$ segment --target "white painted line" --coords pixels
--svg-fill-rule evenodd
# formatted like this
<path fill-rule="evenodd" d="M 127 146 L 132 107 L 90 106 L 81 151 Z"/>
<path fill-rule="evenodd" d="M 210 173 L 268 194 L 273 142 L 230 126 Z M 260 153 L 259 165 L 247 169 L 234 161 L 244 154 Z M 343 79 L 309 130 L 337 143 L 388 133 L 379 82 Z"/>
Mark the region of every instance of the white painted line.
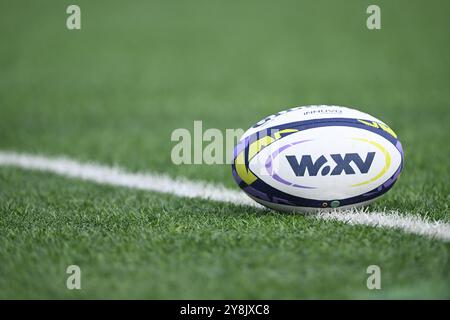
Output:
<path fill-rule="evenodd" d="M 63 157 L 47 157 L 43 156 L 0 151 L 0 166 L 10 166 L 25 169 L 49 172 L 67 177 L 74 178 L 106 185 L 118 186 L 169 194 L 190 198 L 198 198 L 215 201 L 261 208 L 261 206 L 246 196 L 243 192 L 226 188 L 221 185 L 198 181 L 192 181 L 182 178 L 174 179 L 164 174 L 140 173 L 131 173 L 117 167 L 110 167 L 102 165 L 89 163 L 83 163 Z M 347 210 L 325 213 L 311 214 L 307 216 L 317 219 L 338 221 L 352 225 L 360 225 L 401 230 L 408 233 L 439 239 L 450 242 L 450 224 L 442 221 L 433 221 L 416 215 L 408 214 L 403 215 L 396 212 L 369 212 L 365 210 Z"/>
<path fill-rule="evenodd" d="M 315 214 L 318 219 L 338 221 L 352 225 L 362 225 L 382 228 L 403 230 L 403 232 L 439 239 L 446 241 L 450 241 L 450 224 L 440 221 L 430 221 L 430 220 L 417 215 L 409 214 L 401 214 L 397 211 L 383 212 L 374 212 L 361 209 L 355 209 L 342 212 L 337 211 L 333 212 Z"/>
<path fill-rule="evenodd" d="M 118 186 L 170 194 L 182 197 L 195 198 L 199 198 L 216 201 L 250 206 L 261 207 L 242 192 L 235 190 L 228 189 L 220 185 L 199 181 L 197 182 L 188 180 L 183 178 L 175 179 L 163 174 L 140 173 L 131 173 L 117 167 L 110 167 L 102 165 L 90 163 L 83 163 L 63 157 L 52 158 L 36 155 L 21 154 L 10 152 L 4 152 L 0 151 L 0 166 L 11 166 L 25 169 L 43 171 L 54 173 L 62 176 L 80 179 L 106 185 Z"/>

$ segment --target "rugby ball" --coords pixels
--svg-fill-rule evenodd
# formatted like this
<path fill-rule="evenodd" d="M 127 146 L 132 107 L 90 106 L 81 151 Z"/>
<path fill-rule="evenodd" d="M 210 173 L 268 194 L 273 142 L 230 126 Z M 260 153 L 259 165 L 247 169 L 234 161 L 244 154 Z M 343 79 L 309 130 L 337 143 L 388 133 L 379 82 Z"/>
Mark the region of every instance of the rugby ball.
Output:
<path fill-rule="evenodd" d="M 344 209 L 366 205 L 382 195 L 392 187 L 399 176 L 403 166 L 403 153 L 402 146 L 395 133 L 387 124 L 368 114 L 344 106 L 314 106 L 298 107 L 283 111 L 265 118 L 246 131 L 235 148 L 232 166 L 232 171 L 235 181 L 246 194 L 259 203 L 274 210 L 307 212 L 340 208 Z"/>

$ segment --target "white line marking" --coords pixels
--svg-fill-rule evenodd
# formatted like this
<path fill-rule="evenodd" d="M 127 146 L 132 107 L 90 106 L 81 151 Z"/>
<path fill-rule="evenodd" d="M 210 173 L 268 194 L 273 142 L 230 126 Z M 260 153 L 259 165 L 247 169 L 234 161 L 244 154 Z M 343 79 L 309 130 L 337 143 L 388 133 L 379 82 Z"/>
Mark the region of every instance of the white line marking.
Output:
<path fill-rule="evenodd" d="M 384 212 L 372 212 L 362 209 L 354 209 L 343 212 L 338 211 L 326 213 L 318 213 L 315 217 L 326 220 L 331 220 L 343 222 L 352 225 L 361 225 L 391 229 L 398 229 L 404 232 L 439 239 L 446 241 L 450 241 L 450 224 L 442 221 L 430 221 L 430 220 L 417 215 L 410 214 L 404 215 L 396 211 Z"/>
<path fill-rule="evenodd" d="M 163 174 L 139 173 L 131 173 L 117 167 L 112 167 L 91 163 L 82 163 L 63 157 L 52 158 L 41 156 L 0 151 L 0 166 L 11 166 L 25 169 L 43 171 L 54 173 L 65 177 L 76 178 L 101 184 L 124 187 L 171 194 L 182 197 L 206 199 L 216 201 L 261 207 L 242 192 L 228 189 L 223 186 L 200 181 L 196 182 L 181 178 L 175 179 Z"/>
<path fill-rule="evenodd" d="M 198 181 L 191 181 L 182 178 L 174 179 L 164 174 L 138 173 L 131 173 L 117 167 L 112 167 L 96 164 L 81 163 L 64 157 L 51 158 L 42 156 L 0 151 L 0 166 L 10 166 L 25 169 L 49 172 L 67 177 L 74 178 L 106 185 L 118 186 L 176 195 L 181 197 L 196 198 L 261 208 L 261 206 L 250 199 L 241 191 L 229 189 L 221 185 Z M 408 233 L 439 239 L 450 242 L 450 224 L 442 221 L 434 221 L 412 214 L 402 215 L 395 211 L 387 212 L 369 212 L 365 210 L 347 210 L 307 215 L 313 218 L 343 222 L 352 225 L 362 225 L 375 227 L 401 230 Z"/>

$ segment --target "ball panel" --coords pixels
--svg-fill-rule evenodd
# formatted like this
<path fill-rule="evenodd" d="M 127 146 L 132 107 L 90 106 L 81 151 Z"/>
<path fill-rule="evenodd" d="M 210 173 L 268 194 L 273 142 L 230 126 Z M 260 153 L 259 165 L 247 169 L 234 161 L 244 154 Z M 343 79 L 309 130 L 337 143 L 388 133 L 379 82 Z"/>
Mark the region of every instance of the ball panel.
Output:
<path fill-rule="evenodd" d="M 312 120 L 318 120 L 334 118 L 337 119 L 360 119 L 369 123 L 373 122 L 384 123 L 376 118 L 366 113 L 353 109 L 345 107 L 321 105 L 314 106 L 301 106 L 282 111 L 264 118 L 249 129 L 244 133 L 243 137 L 249 136 L 257 132 L 289 123 L 291 123 Z"/>

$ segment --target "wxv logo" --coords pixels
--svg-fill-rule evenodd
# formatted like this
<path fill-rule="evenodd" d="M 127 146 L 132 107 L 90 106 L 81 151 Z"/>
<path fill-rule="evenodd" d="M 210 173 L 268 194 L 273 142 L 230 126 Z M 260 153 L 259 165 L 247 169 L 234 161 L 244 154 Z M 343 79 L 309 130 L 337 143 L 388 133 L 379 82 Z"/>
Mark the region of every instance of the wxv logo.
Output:
<path fill-rule="evenodd" d="M 347 153 L 343 156 L 340 154 L 331 154 L 330 156 L 335 164 L 335 165 L 332 171 L 330 165 L 323 166 L 329 161 L 323 154 L 313 162 L 311 155 L 303 155 L 298 163 L 297 157 L 293 155 L 286 156 L 287 159 L 292 169 L 296 176 L 304 176 L 307 170 L 310 177 L 311 176 L 317 176 L 321 168 L 320 174 L 323 176 L 330 174 L 331 175 L 339 175 L 343 173 L 348 174 L 355 174 L 355 171 L 351 165 L 352 161 L 363 174 L 368 172 L 375 156 L 375 152 L 368 152 L 364 160 L 356 153 Z"/>

